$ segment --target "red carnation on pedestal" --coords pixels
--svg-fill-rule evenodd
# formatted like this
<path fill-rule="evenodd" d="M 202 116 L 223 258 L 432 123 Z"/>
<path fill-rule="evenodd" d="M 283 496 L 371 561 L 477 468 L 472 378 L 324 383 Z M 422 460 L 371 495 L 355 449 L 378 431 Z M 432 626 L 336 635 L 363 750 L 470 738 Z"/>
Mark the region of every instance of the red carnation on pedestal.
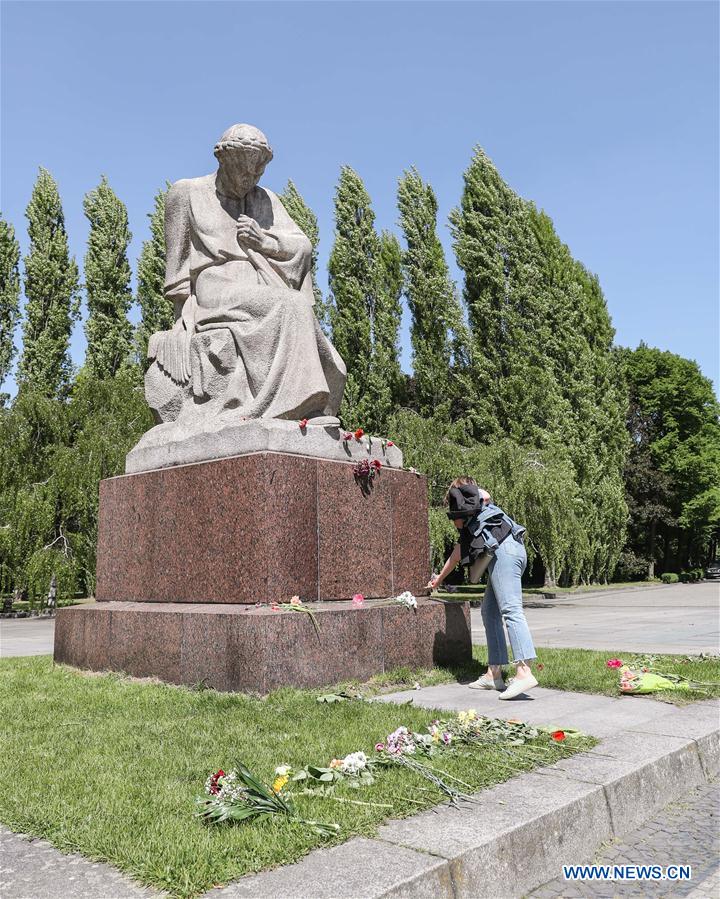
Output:
<path fill-rule="evenodd" d="M 373 459 L 370 464 L 377 471 L 381 470 L 382 464 L 379 459 L 377 459 Z"/>
<path fill-rule="evenodd" d="M 361 440 L 364 434 L 364 430 L 362 428 L 358 428 L 354 433 L 354 436 L 357 441 Z"/>
<path fill-rule="evenodd" d="M 309 421 L 307 418 L 303 418 L 303 419 L 299 421 L 299 427 L 304 430 L 307 426 Z"/>

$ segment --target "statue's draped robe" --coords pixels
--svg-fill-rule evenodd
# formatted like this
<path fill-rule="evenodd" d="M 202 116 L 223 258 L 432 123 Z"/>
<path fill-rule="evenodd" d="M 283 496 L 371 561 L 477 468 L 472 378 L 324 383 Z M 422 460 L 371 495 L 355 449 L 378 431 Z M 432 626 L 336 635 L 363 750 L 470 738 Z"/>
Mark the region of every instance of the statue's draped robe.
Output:
<path fill-rule="evenodd" d="M 175 304 L 176 322 L 172 330 L 152 335 L 148 354 L 163 375 L 187 392 L 182 408 L 171 417 L 184 417 L 204 411 L 216 414 L 230 408 L 249 418 L 298 418 L 337 414 L 347 372 L 342 360 L 323 333 L 313 311 L 310 241 L 293 221 L 275 194 L 257 186 L 240 201 L 222 196 L 216 191 L 216 175 L 180 181 L 172 186 L 166 199 L 166 296 Z M 264 254 L 237 241 L 237 220 L 239 215 L 251 216 L 270 237 L 271 249 Z"/>

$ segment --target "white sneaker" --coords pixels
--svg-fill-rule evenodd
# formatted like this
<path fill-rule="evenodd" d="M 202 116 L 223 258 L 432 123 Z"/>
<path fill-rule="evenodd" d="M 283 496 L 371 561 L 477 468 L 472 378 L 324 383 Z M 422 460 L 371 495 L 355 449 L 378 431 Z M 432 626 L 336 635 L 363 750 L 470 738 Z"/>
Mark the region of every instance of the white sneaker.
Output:
<path fill-rule="evenodd" d="M 468 685 L 471 689 L 477 689 L 496 690 L 501 691 L 505 690 L 505 684 L 502 677 L 495 679 L 487 673 Z"/>
<path fill-rule="evenodd" d="M 507 689 L 497 698 L 505 700 L 511 699 L 530 690 L 538 685 L 538 681 L 531 675 L 522 679 L 517 677 L 508 682 Z"/>

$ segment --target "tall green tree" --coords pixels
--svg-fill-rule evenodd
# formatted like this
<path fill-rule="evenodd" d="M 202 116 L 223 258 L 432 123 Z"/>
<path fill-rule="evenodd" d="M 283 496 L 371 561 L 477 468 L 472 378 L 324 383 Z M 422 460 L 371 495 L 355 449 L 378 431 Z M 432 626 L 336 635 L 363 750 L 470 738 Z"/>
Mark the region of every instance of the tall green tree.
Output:
<path fill-rule="evenodd" d="M 313 292 L 315 301 L 315 313 L 325 334 L 330 335 L 329 307 L 324 300 L 322 292 L 318 284 L 317 270 L 319 238 L 319 228 L 317 218 L 300 193 L 292 180 L 288 180 L 286 187 L 279 197 L 290 216 L 305 234 L 312 244 L 312 260 L 311 265 Z"/>
<path fill-rule="evenodd" d="M 168 187 L 159 190 L 155 196 L 153 210 L 148 216 L 150 223 L 150 237 L 143 242 L 138 264 L 137 277 L 137 297 L 141 312 L 141 319 L 136 330 L 136 342 L 138 359 L 141 365 L 145 365 L 149 337 L 158 331 L 169 330 L 174 322 L 174 305 L 165 297 L 164 288 L 166 253 L 164 227 L 165 205 Z"/>
<path fill-rule="evenodd" d="M 633 445 L 628 481 L 631 508 L 635 514 L 632 524 L 630 548 L 647 559 L 649 571 L 656 562 L 663 570 L 705 563 L 709 545 L 720 531 L 720 408 L 709 379 L 703 376 L 696 362 L 640 343 L 638 349 L 622 351 L 630 398 L 629 430 Z"/>
<path fill-rule="evenodd" d="M 368 428 L 379 434 L 387 434 L 391 416 L 399 405 L 403 392 L 404 380 L 399 361 L 399 333 L 402 315 L 401 299 L 403 280 L 401 265 L 401 249 L 397 238 L 384 230 L 379 237 L 378 250 L 375 260 L 375 299 L 372 326 L 372 353 L 366 393 L 369 400 L 365 421 Z"/>
<path fill-rule="evenodd" d="M 123 364 L 129 362 L 132 348 L 132 327 L 128 317 L 132 296 L 130 283 L 131 273 L 127 252 L 131 236 L 126 208 L 109 185 L 104 175 L 98 186 L 84 197 L 84 212 L 90 223 L 90 231 L 84 269 L 88 309 L 88 317 L 85 327 L 87 340 L 86 365 L 94 377 L 104 378 L 113 376 Z"/>
<path fill-rule="evenodd" d="M 513 192 L 484 152 L 478 147 L 466 172 L 461 205 L 450 216 L 458 262 L 465 274 L 464 294 L 472 333 L 472 378 L 475 385 L 473 431 L 480 440 L 509 438 L 516 445 L 542 451 L 568 463 L 573 474 L 578 502 L 576 515 L 583 537 L 569 543 L 562 558 L 555 554 L 546 567 L 547 582 L 607 579 L 612 573 L 623 546 L 627 513 L 621 477 L 628 443 L 623 425 L 626 405 L 620 374 L 612 347 L 613 330 L 599 283 L 571 255 L 556 233 L 550 218 Z"/>
<path fill-rule="evenodd" d="M 454 284 L 450 276 L 443 249 L 437 234 L 437 201 L 431 186 L 424 182 L 416 169 L 412 168 L 399 180 L 398 199 L 401 226 L 406 244 L 402 259 L 405 293 L 412 318 L 411 327 L 414 391 L 414 405 L 423 415 L 432 415 L 442 406 L 455 406 L 454 417 L 458 417 L 458 405 L 466 405 L 469 386 L 465 378 L 467 362 L 465 357 L 467 341 L 462 315 Z"/>
<path fill-rule="evenodd" d="M 14 332 L 19 315 L 20 280 L 19 269 L 20 249 L 12 226 L 0 217 L 0 388 L 9 374 L 15 352 L 14 339 Z M 0 392 L 0 408 L 7 401 L 7 395 Z"/>
<path fill-rule="evenodd" d="M 66 394 L 72 369 L 69 353 L 69 344 L 73 323 L 79 315 L 79 281 L 77 264 L 70 255 L 61 202 L 56 182 L 47 170 L 41 168 L 26 212 L 30 242 L 29 252 L 24 258 L 24 290 L 26 301 L 23 329 L 23 351 L 18 371 L 20 386 L 34 389 L 49 397 Z"/>
<path fill-rule="evenodd" d="M 343 165 L 335 195 L 335 238 L 328 265 L 332 307 L 330 313 L 333 342 L 347 366 L 348 374 L 343 402 L 340 413 L 346 427 L 364 426 L 371 409 L 371 399 L 367 393 L 373 352 L 372 336 L 375 313 L 377 284 L 377 259 L 379 251 L 379 239 L 374 226 L 374 217 L 369 196 L 361 179 L 352 168 Z"/>

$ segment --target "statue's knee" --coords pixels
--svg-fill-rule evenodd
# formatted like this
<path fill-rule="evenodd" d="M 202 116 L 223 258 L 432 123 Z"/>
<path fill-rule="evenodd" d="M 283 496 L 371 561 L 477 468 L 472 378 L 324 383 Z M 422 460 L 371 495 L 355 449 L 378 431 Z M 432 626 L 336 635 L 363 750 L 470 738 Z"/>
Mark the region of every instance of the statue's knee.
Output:
<path fill-rule="evenodd" d="M 159 365 L 156 360 L 152 362 L 145 375 L 145 395 L 157 424 L 174 421 L 179 417 L 187 389 L 175 383 L 170 377 Z"/>

